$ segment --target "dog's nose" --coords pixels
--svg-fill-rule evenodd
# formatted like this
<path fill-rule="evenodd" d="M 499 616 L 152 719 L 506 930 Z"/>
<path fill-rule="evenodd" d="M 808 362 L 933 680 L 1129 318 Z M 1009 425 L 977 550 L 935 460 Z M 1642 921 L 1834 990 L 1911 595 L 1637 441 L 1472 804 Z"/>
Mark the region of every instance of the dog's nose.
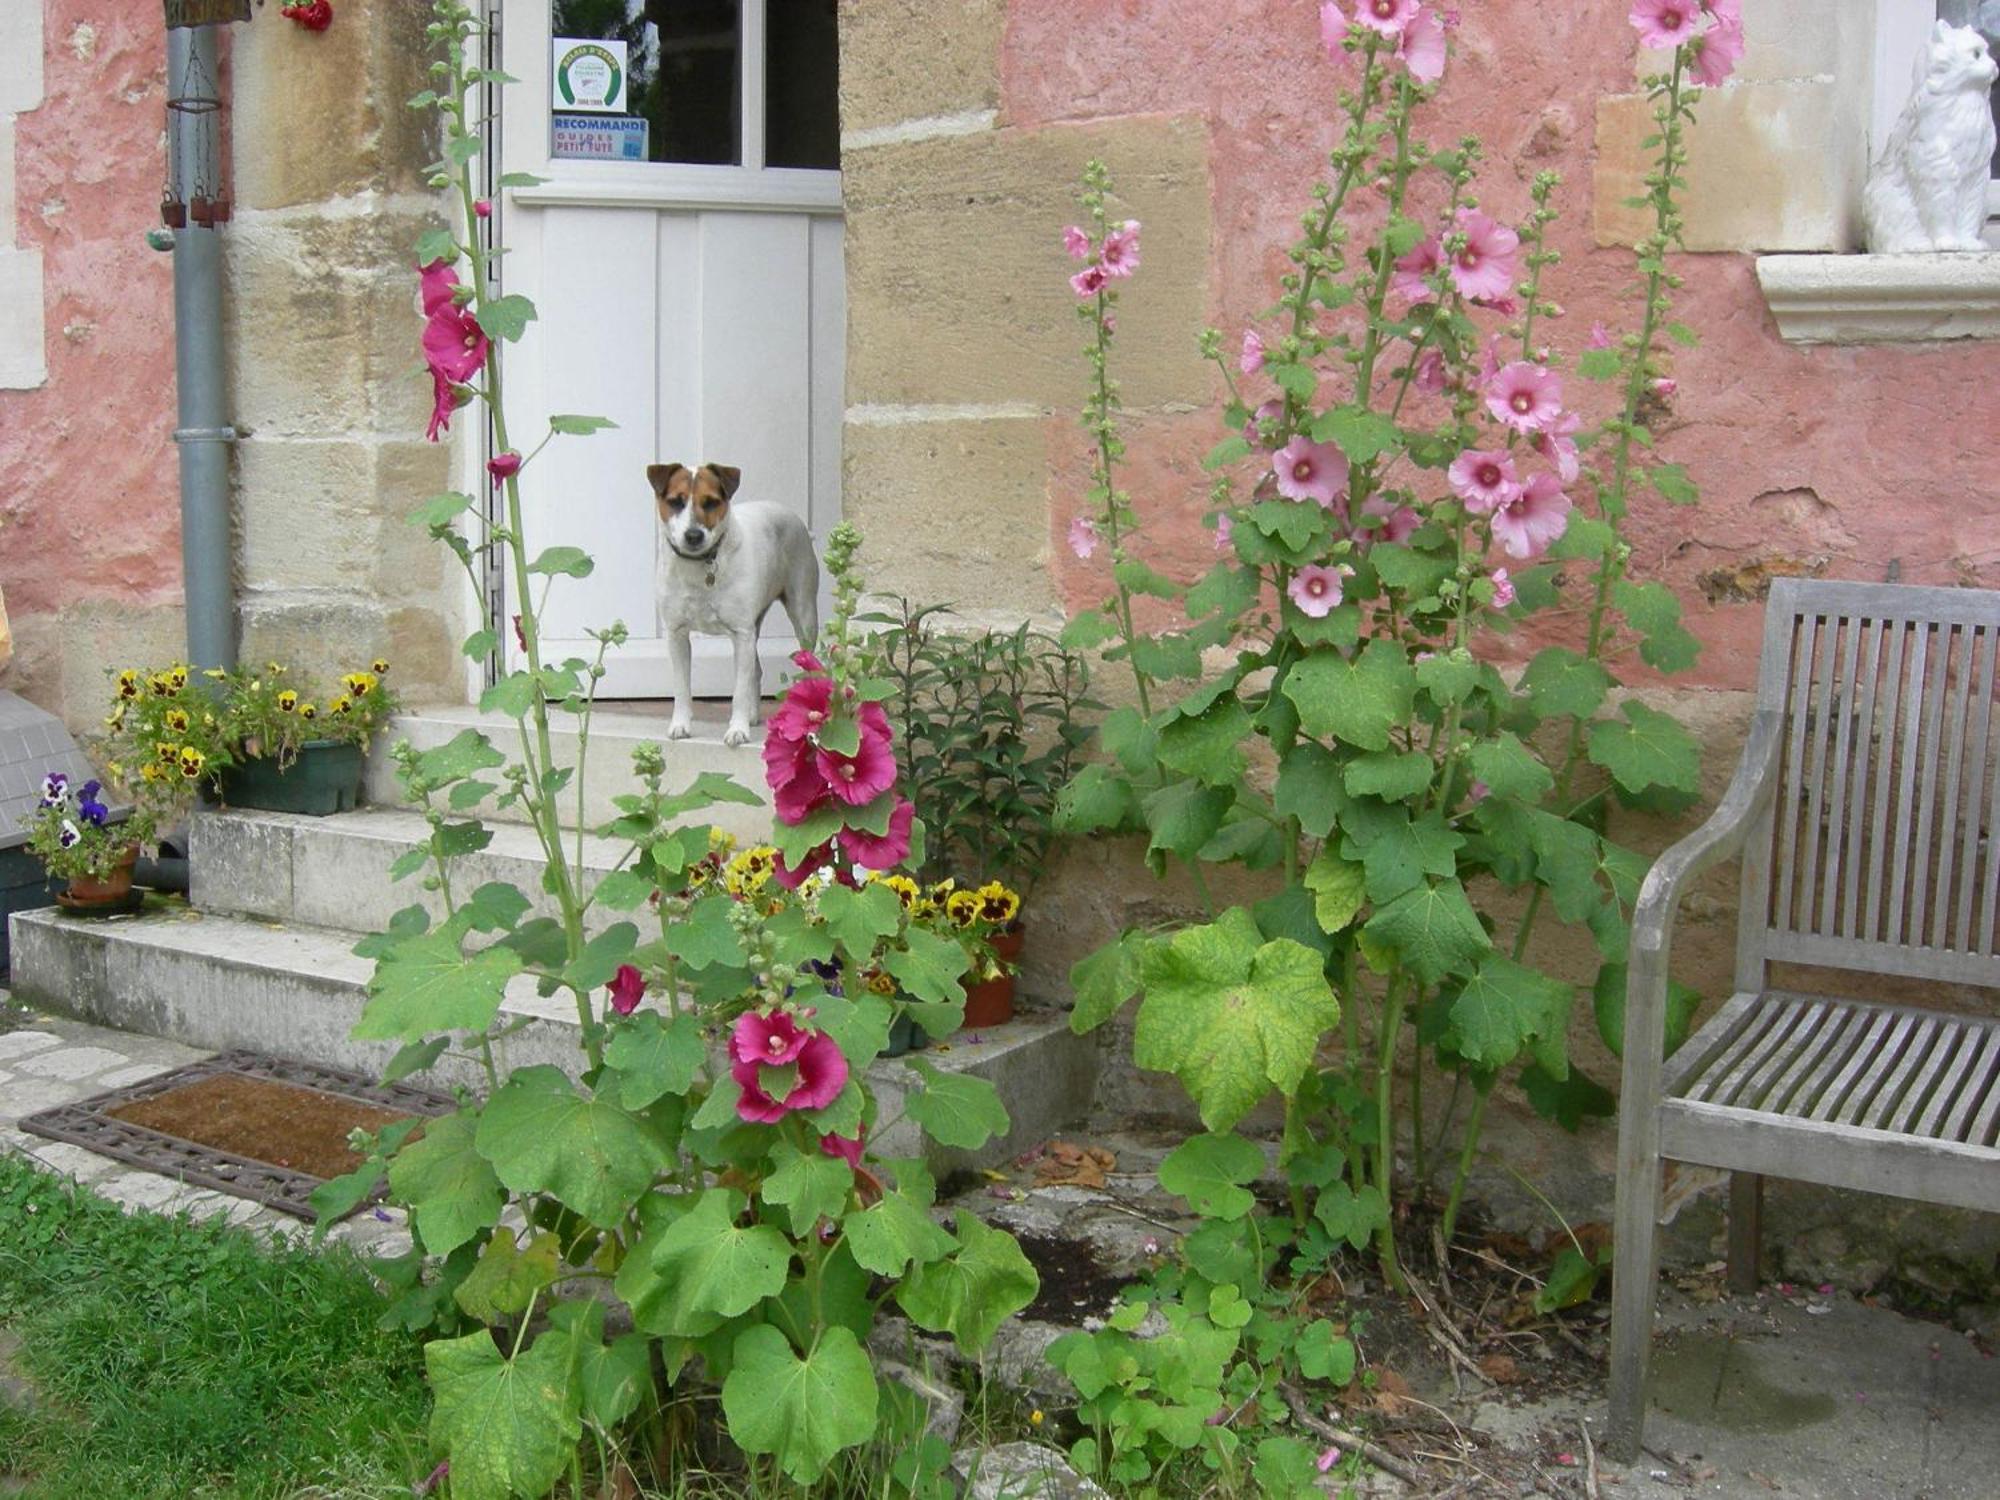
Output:
<path fill-rule="evenodd" d="M 690 526 L 685 534 L 685 539 L 688 545 L 695 548 L 701 547 L 705 540 L 706 536 L 704 529 L 698 526 Z"/>

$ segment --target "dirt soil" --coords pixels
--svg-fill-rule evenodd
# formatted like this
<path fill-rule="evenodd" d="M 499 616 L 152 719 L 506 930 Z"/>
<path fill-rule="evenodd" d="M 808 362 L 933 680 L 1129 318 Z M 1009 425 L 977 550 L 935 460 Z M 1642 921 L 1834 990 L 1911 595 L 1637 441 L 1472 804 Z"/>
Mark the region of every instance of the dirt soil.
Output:
<path fill-rule="evenodd" d="M 339 1176 L 359 1166 L 359 1159 L 350 1149 L 346 1139 L 356 1127 L 374 1131 L 407 1116 L 385 1108 L 315 1089 L 223 1072 L 109 1111 L 113 1117 L 171 1136 L 324 1179 Z"/>

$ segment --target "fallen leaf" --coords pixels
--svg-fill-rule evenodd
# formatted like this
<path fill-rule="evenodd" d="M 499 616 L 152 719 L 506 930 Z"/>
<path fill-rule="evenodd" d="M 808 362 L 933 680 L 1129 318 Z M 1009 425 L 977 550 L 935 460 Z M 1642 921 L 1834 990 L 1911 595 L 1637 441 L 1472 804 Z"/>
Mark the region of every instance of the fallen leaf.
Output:
<path fill-rule="evenodd" d="M 1492 1353 L 1478 1359 L 1477 1366 L 1482 1375 L 1497 1384 L 1505 1385 L 1517 1383 L 1522 1377 L 1517 1362 L 1512 1355 L 1504 1353 Z"/>
<path fill-rule="evenodd" d="M 1037 1186 L 1072 1186 L 1101 1189 L 1107 1185 L 1108 1175 L 1116 1166 L 1116 1156 L 1105 1148 L 1058 1141 L 1050 1143 L 1035 1169 Z"/>
<path fill-rule="evenodd" d="M 1396 1417 L 1402 1415 L 1416 1404 L 1411 1398 L 1411 1388 L 1408 1382 L 1394 1370 L 1383 1368 L 1377 1370 L 1377 1384 L 1371 1395 L 1373 1407 L 1385 1417 Z"/>

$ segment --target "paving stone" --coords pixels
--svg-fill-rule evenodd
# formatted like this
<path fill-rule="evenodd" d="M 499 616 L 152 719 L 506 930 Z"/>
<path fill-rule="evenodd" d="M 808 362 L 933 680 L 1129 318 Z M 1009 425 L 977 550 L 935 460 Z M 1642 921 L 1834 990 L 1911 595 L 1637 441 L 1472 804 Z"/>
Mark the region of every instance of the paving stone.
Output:
<path fill-rule="evenodd" d="M 0 1060 L 16 1059 L 59 1043 L 63 1038 L 49 1031 L 24 1029 L 0 1034 Z"/>
<path fill-rule="evenodd" d="M 128 1209 L 141 1209 L 164 1214 L 174 1214 L 192 1206 L 205 1191 L 176 1180 L 146 1172 L 125 1171 L 92 1185 L 93 1192 Z"/>
<path fill-rule="evenodd" d="M 125 1054 L 96 1046 L 71 1046 L 52 1051 L 38 1052 L 16 1062 L 17 1071 L 42 1077 L 74 1081 L 95 1077 L 108 1070 L 128 1065 L 131 1060 Z"/>
<path fill-rule="evenodd" d="M 27 1137 L 21 1149 L 27 1155 L 44 1166 L 81 1182 L 91 1182 L 103 1176 L 117 1165 L 111 1159 L 73 1144 Z"/>
<path fill-rule="evenodd" d="M 0 1097 L 0 1123 L 7 1123 L 87 1097 L 92 1090 L 92 1085 L 53 1079 L 37 1079 L 17 1078 Z"/>
<path fill-rule="evenodd" d="M 126 1087 L 157 1076 L 172 1069 L 176 1064 L 147 1062 L 136 1064 L 115 1070 L 96 1080 L 101 1089 L 108 1090 Z"/>

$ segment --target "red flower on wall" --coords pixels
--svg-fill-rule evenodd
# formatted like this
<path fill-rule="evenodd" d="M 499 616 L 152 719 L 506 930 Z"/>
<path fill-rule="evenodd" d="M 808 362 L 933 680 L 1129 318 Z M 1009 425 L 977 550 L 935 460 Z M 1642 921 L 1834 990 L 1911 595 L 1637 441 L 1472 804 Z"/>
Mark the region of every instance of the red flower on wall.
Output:
<path fill-rule="evenodd" d="M 281 8 L 280 13 L 307 31 L 324 32 L 331 24 L 334 17 L 330 0 L 303 0 L 303 3 L 287 5 Z"/>

